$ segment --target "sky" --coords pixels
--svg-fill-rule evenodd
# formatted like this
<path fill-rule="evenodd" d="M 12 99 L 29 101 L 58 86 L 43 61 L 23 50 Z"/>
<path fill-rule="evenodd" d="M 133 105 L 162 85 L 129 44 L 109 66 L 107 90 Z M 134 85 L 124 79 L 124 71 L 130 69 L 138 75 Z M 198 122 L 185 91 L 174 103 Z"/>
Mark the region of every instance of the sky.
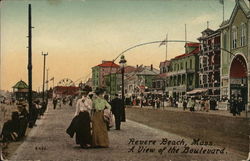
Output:
<path fill-rule="evenodd" d="M 28 4 L 32 4 L 32 40 L 33 90 L 38 91 L 42 89 L 43 71 L 43 59 L 42 52 L 48 52 L 46 66 L 49 72 L 49 78 L 55 77 L 55 85 L 64 78 L 68 78 L 78 84 L 80 80 L 85 81 L 91 76 L 91 68 L 99 64 L 104 60 L 113 60 L 123 51 L 132 46 L 142 43 L 154 41 L 164 40 L 167 33 L 169 40 L 185 40 L 185 23 L 187 27 L 187 41 L 197 41 L 197 38 L 201 36 L 201 32 L 207 28 L 207 21 L 209 21 L 209 28 L 217 30 L 222 21 L 222 6 L 218 0 L 2 0 L 0 3 L 0 23 L 1 27 L 0 34 L 1 68 L 0 89 L 7 90 L 11 90 L 15 83 L 22 80 L 28 83 L 28 73 L 27 69 L 28 59 Z M 149 65 L 153 64 L 154 68 L 159 68 L 159 63 L 165 60 L 166 50 L 165 46 L 159 46 L 159 44 L 152 44 L 133 49 L 125 53 L 125 57 L 127 61 L 127 65 Z M 168 43 L 168 60 L 184 53 L 184 43 Z M 225 0 L 225 19 L 229 19 L 235 4 L 235 0 Z M 49 86 L 52 86 L 52 82 L 49 82 Z"/>

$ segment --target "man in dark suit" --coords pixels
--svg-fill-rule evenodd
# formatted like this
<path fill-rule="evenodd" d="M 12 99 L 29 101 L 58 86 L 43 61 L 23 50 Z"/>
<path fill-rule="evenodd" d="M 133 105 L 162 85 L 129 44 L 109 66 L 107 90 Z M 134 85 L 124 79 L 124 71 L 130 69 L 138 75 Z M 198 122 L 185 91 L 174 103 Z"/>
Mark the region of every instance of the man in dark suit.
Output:
<path fill-rule="evenodd" d="M 115 98 L 111 101 L 111 107 L 113 108 L 111 108 L 113 115 L 114 113 L 115 118 L 115 122 L 116 130 L 120 130 L 121 119 L 122 115 L 122 101 L 119 97 L 118 99 L 118 94 L 115 94 Z"/>

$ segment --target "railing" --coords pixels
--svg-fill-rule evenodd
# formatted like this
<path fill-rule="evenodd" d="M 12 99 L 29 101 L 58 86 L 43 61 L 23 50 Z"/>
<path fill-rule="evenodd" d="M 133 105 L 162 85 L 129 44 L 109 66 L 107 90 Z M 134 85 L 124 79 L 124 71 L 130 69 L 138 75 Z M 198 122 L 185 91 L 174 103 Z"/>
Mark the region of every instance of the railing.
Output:
<path fill-rule="evenodd" d="M 183 70 L 169 72 L 168 74 L 169 76 L 176 75 L 184 74 L 189 73 L 193 73 L 196 71 L 193 69 L 181 69 Z"/>

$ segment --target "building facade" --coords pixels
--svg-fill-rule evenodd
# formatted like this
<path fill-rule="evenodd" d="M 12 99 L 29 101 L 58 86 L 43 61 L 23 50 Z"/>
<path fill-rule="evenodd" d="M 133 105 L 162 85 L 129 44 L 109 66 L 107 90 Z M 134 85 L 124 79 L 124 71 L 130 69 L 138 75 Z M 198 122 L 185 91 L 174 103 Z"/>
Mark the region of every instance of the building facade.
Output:
<path fill-rule="evenodd" d="M 229 20 L 223 22 L 220 27 L 221 33 L 221 45 L 222 49 L 221 54 L 221 92 L 220 94 L 221 98 L 233 99 L 242 98 L 244 103 L 249 105 L 250 99 L 249 88 L 250 78 L 249 80 L 250 72 L 250 43 L 249 39 L 250 35 L 250 12 L 249 5 L 243 0 L 235 0 L 236 3 L 230 18 Z"/>
<path fill-rule="evenodd" d="M 202 36 L 198 39 L 200 42 L 199 64 L 199 88 L 207 89 L 206 94 L 207 96 L 219 99 L 220 97 L 220 46 L 220 30 L 215 31 L 208 28 L 202 32 Z"/>
<path fill-rule="evenodd" d="M 186 51 L 186 53 L 178 56 L 172 59 L 171 58 L 171 63 L 169 72 L 167 73 L 166 82 L 166 92 L 167 96 L 177 99 L 181 97 L 186 96 L 186 92 L 191 91 L 198 87 L 198 72 L 199 60 L 198 56 L 199 50 L 199 43 L 186 43 L 185 47 Z"/>
<path fill-rule="evenodd" d="M 117 73 L 118 69 L 119 71 L 120 66 L 116 64 L 112 61 L 102 61 L 102 63 L 94 67 L 92 67 L 92 77 L 93 89 L 94 89 L 98 88 L 96 87 L 105 88 L 105 75 L 107 75 L 111 73 Z"/>
<path fill-rule="evenodd" d="M 159 66 L 160 70 L 160 74 L 159 74 L 153 78 L 152 87 L 152 88 L 154 91 L 154 93 L 159 94 L 165 94 L 166 82 L 167 74 L 170 70 L 171 61 L 167 60 L 166 60 L 162 62 L 161 61 Z"/>
<path fill-rule="evenodd" d="M 128 97 L 133 96 L 138 96 L 146 92 L 152 91 L 153 79 L 159 74 L 159 70 L 154 68 L 153 65 L 147 66 L 139 65 L 141 66 L 137 66 L 134 71 L 130 72 L 125 75 L 125 90 L 126 94 Z"/>
<path fill-rule="evenodd" d="M 115 73 L 110 73 L 106 75 L 105 76 L 106 91 L 113 96 L 113 95 L 117 94 L 121 94 L 122 78 L 121 72 L 121 68 Z M 128 93 L 128 89 L 127 82 L 128 84 L 128 79 L 130 79 L 129 74 L 137 70 L 136 69 L 136 68 L 132 66 L 125 66 L 124 69 L 124 90 L 126 95 Z"/>

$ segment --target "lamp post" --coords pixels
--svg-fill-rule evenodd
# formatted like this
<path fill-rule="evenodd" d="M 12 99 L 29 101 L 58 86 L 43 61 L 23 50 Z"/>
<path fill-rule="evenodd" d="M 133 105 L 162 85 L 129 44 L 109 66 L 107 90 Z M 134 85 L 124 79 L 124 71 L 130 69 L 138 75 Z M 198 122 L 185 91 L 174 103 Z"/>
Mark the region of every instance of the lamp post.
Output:
<path fill-rule="evenodd" d="M 31 8 L 31 4 L 29 4 L 28 7 L 28 82 L 29 86 L 28 93 L 29 112 L 30 114 L 31 112 L 33 95 L 32 90 L 32 27 L 33 29 L 32 24 L 32 19 Z"/>
<path fill-rule="evenodd" d="M 45 99 L 45 94 L 44 90 L 45 82 L 45 74 L 46 60 L 46 55 L 47 57 L 48 53 L 43 53 L 42 51 L 42 56 L 44 57 L 43 68 L 43 86 L 42 90 L 43 90 L 42 102 L 44 103 Z"/>
<path fill-rule="evenodd" d="M 126 121 L 125 110 L 125 104 L 124 89 L 124 68 L 126 64 L 127 60 L 126 62 L 125 58 L 123 54 L 120 59 L 119 63 L 121 67 L 122 81 L 122 117 L 121 121 L 125 122 Z"/>

